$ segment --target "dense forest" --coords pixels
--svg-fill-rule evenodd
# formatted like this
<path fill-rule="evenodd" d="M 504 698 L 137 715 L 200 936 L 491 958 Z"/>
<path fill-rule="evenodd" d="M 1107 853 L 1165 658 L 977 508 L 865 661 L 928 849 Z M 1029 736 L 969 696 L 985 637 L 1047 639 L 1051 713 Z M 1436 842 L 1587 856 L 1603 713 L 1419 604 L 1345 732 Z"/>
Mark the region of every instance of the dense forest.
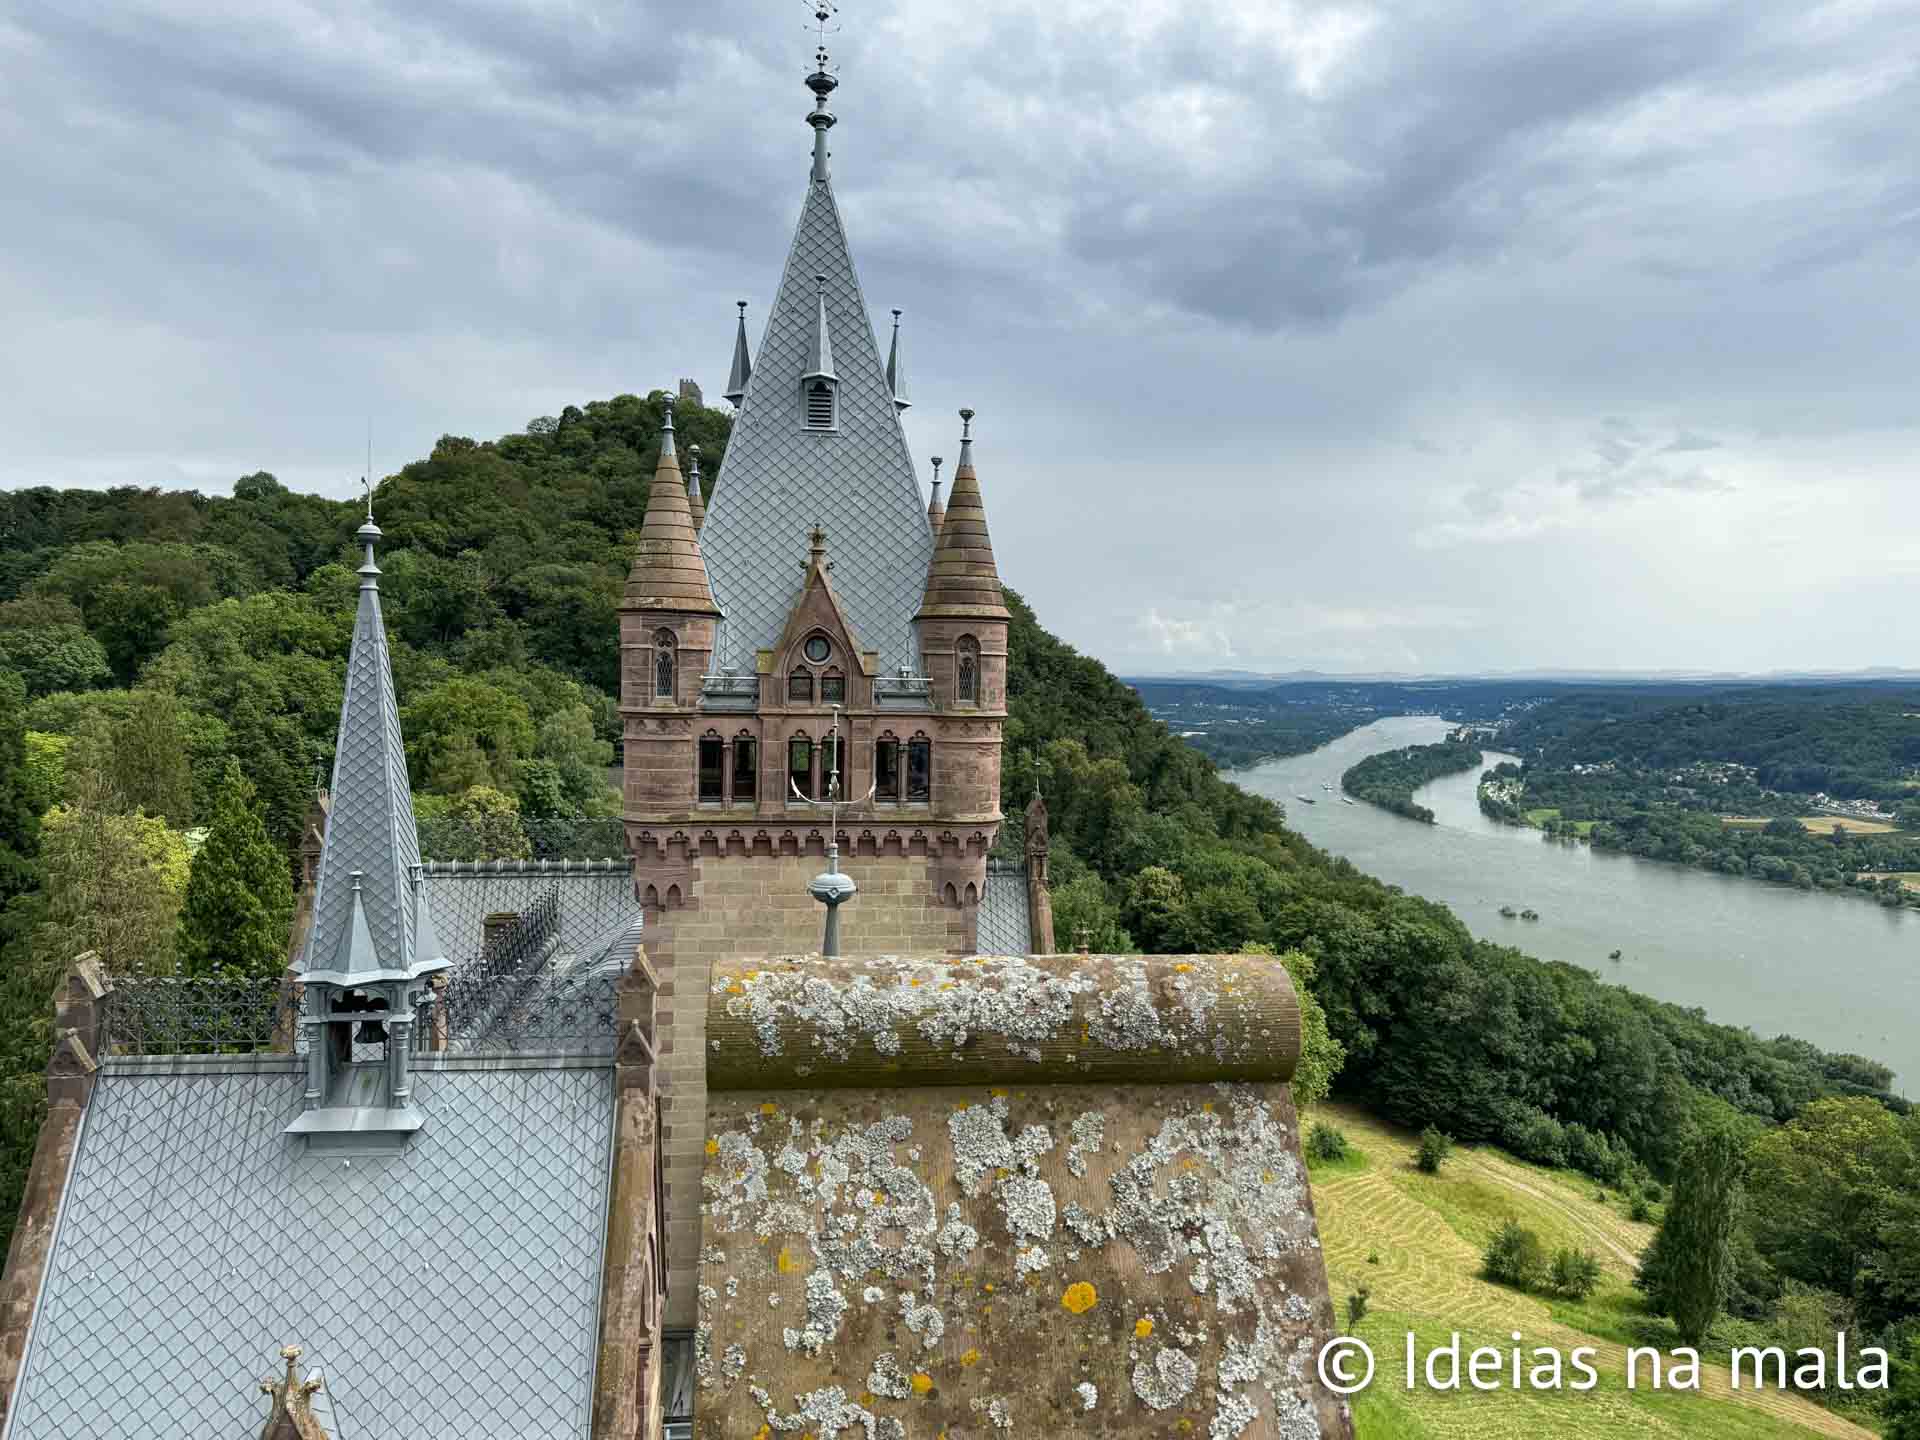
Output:
<path fill-rule="evenodd" d="M 1517 716 L 1506 737 L 1511 750 L 1553 768 L 1610 762 L 1654 770 L 1674 770 L 1698 763 L 1730 763 L 1749 768 L 1757 785 L 1771 791 L 1875 801 L 1891 809 L 1920 797 L 1920 690 L 1910 684 L 1777 685 L 1677 695 L 1670 689 L 1586 691 L 1549 702 Z"/>
<path fill-rule="evenodd" d="M 1729 1126 L 1804 1184 L 1753 1227 L 1743 1284 L 1758 1325 L 1791 1295 L 1817 1292 L 1864 1344 L 1920 1316 L 1920 1124 L 1888 1090 L 1891 1074 L 1871 1061 L 1753 1034 L 1474 938 L 1445 907 L 1400 892 L 1309 846 L 1272 802 L 1242 792 L 1152 715 L 1134 690 L 1047 632 L 1013 593 L 1004 787 L 1010 815 L 1038 783 L 1051 811 L 1057 930 L 1105 951 L 1274 950 L 1310 979 L 1333 1042 L 1319 1053 L 1338 1090 L 1405 1124 L 1495 1141 L 1541 1163 L 1578 1166 L 1609 1186 L 1670 1176 L 1696 1134 Z M 0 497 L 0 1124 L 0 1222 L 10 1227 L 44 1095 L 53 981 L 76 952 L 95 948 L 114 964 L 201 973 L 269 971 L 273 956 L 227 938 L 271 929 L 279 900 L 237 922 L 264 844 L 284 863 L 333 736 L 353 600 L 357 504 L 295 494 L 262 473 L 238 481 L 232 498 L 144 491 L 19 491 Z M 375 488 L 385 597 L 413 785 L 426 825 L 453 820 L 511 838 L 606 815 L 615 729 L 615 608 L 653 463 L 661 408 L 659 395 L 592 403 L 488 443 L 450 437 Z M 675 422 L 715 472 L 727 438 L 727 416 L 683 404 Z M 1842 1182 L 1856 1198 L 1843 1252 L 1820 1241 L 1828 1192 Z M 1858 1160 L 1824 1126 L 1835 1113 L 1876 1140 Z"/>
<path fill-rule="evenodd" d="M 1424 823 L 1434 823 L 1433 811 L 1413 801 L 1413 792 L 1434 780 L 1480 766 L 1485 756 L 1474 741 L 1450 737 L 1439 743 L 1409 746 L 1368 756 L 1343 772 L 1342 789 L 1354 797 Z"/>
<path fill-rule="evenodd" d="M 1897 685 L 1769 687 L 1683 696 L 1616 692 L 1565 697 L 1516 718 L 1506 742 L 1526 756 L 1524 766 L 1503 765 L 1482 786 L 1480 806 L 1490 816 L 1586 839 L 1601 848 L 1809 889 L 1853 890 L 1889 906 L 1920 906 L 1920 893 L 1904 882 L 1920 871 L 1920 693 Z"/>
<path fill-rule="evenodd" d="M 1812 890 L 1853 891 L 1889 907 L 1920 907 L 1920 894 L 1902 879 L 1920 872 L 1920 834 L 1868 822 L 1859 828 L 1831 817 L 1805 816 L 1806 800 L 1755 790 L 1751 779 L 1720 783 L 1714 774 L 1629 768 L 1552 769 L 1537 761 L 1523 767 L 1505 763 L 1489 773 L 1480 790 L 1480 809 L 1493 818 L 1540 827 L 1549 834 L 1582 838 L 1603 849 Z"/>

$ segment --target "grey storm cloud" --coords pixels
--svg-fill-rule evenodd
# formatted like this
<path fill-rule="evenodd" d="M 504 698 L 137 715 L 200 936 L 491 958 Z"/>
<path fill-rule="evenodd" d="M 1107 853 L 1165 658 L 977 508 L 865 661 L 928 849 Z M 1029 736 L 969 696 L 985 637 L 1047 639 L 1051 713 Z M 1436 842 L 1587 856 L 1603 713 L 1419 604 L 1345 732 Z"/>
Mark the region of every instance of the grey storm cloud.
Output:
<path fill-rule="evenodd" d="M 1123 667 L 1511 668 L 1528 665 L 1893 664 L 1854 556 L 1880 554 L 1890 575 L 1920 577 L 1920 543 L 1872 521 L 1904 504 L 1915 440 L 1909 379 L 1920 365 L 1920 73 L 1911 65 L 1914 1 L 1578 4 L 848 0 L 836 20 L 835 184 L 873 307 L 905 306 L 916 453 L 948 451 L 955 405 L 978 406 L 982 474 L 1003 571 L 1071 641 Z M 5 483 L 224 486 L 253 468 L 344 495 L 370 418 L 388 469 L 450 433 L 493 436 L 573 401 L 724 373 L 735 297 L 764 310 L 805 185 L 809 6 L 792 1 L 258 0 L 241 11 L 206 0 L 17 0 L 0 15 L 0 175 L 11 218 L 0 262 Z"/>

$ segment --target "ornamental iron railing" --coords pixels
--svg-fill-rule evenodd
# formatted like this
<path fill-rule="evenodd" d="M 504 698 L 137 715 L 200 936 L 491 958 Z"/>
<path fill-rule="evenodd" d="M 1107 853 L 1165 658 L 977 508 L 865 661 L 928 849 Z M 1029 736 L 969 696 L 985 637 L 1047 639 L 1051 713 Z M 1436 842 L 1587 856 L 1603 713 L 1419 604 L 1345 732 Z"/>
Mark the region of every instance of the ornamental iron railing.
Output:
<path fill-rule="evenodd" d="M 299 1029 L 294 1021 L 292 988 L 280 978 L 198 977 L 156 976 L 137 974 L 114 976 L 101 1004 L 102 1048 L 107 1055 L 191 1055 L 236 1054 L 294 1047 Z"/>

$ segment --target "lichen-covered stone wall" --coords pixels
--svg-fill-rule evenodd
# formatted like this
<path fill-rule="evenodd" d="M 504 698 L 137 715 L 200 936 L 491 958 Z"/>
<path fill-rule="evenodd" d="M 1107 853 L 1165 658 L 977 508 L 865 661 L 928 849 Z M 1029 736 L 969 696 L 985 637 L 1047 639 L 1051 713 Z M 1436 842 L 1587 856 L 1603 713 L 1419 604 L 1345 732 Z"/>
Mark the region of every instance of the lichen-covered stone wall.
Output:
<path fill-rule="evenodd" d="M 685 904 L 673 909 L 647 910 L 645 945 L 661 984 L 659 1009 L 663 1152 L 666 1158 L 669 1268 L 668 1326 L 677 1329 L 693 1325 L 692 1293 L 696 1284 L 700 1150 L 705 1134 L 708 978 L 714 966 L 749 952 L 783 957 L 818 947 L 823 928 L 823 908 L 806 893 L 806 882 L 825 866 L 818 856 L 698 857 L 687 863 Z M 850 952 L 952 953 L 964 948 L 965 916 L 936 900 L 925 855 L 862 856 L 843 865 L 862 889 L 842 911 L 843 938 Z"/>
<path fill-rule="evenodd" d="M 716 962 L 708 982 L 706 1111 L 697 1284 L 697 1433 L 706 1437 L 927 1440 L 1014 1435 L 1196 1435 L 1211 1440 L 1295 1440 L 1351 1434 L 1345 1405 L 1318 1385 L 1313 1357 L 1334 1323 L 1289 1088 L 1299 1044 L 1297 1003 L 1282 965 L 1259 957 L 1054 956 Z"/>
<path fill-rule="evenodd" d="M 1027 1081 L 1291 1079 L 1300 1046 L 1299 1010 L 1287 970 L 1273 957 L 1233 955 L 1157 956 L 1059 955 L 1038 957 L 919 958 L 886 956 L 825 960 L 817 956 L 716 964 L 709 983 L 706 1072 L 708 1089 Z"/>
<path fill-rule="evenodd" d="M 740 1091 L 710 1094 L 698 1296 L 696 1433 L 710 1439 L 812 1434 L 819 1440 L 965 1440 L 1003 1435 L 1192 1435 L 1214 1440 L 1298 1440 L 1351 1433 L 1343 1404 L 1317 1384 L 1314 1351 L 1334 1327 L 1290 1093 L 1283 1083 L 1214 1083 Z"/>

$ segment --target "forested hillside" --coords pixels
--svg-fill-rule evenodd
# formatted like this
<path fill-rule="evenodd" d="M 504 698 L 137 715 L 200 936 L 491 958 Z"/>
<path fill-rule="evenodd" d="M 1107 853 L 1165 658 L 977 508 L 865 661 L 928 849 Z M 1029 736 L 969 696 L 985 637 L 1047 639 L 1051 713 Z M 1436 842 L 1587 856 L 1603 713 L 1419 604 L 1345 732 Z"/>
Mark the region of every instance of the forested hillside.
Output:
<path fill-rule="evenodd" d="M 1862 1335 L 1883 1334 L 1920 1310 L 1920 1122 L 1888 1095 L 1885 1069 L 1786 1039 L 1766 1040 L 1474 938 L 1445 907 L 1403 894 L 1316 850 L 1286 827 L 1278 806 L 1233 787 L 1099 664 L 1054 638 L 1013 594 L 1005 786 L 1009 815 L 1038 783 L 1052 812 L 1057 933 L 1100 949 L 1302 951 L 1345 1063 L 1337 1088 L 1400 1122 L 1499 1142 L 1534 1160 L 1578 1167 L 1611 1185 L 1670 1174 L 1695 1133 L 1725 1124 L 1793 1153 L 1806 1175 L 1840 1163 L 1825 1131 L 1780 1128 L 1822 1097 L 1854 1097 L 1883 1141 L 1847 1175 L 1876 1198 L 1856 1213 L 1845 1259 L 1812 1242 L 1813 1213 L 1754 1230 L 1749 1288 L 1761 1316 L 1792 1281 L 1832 1298 Z M 241 819 L 255 812 L 284 858 L 332 739 L 354 594 L 356 504 L 294 494 L 261 473 L 238 481 L 233 498 L 151 492 L 20 491 L 0 497 L 0 894 L 5 901 L 0 1210 L 10 1226 L 43 1092 L 53 978 L 81 948 L 164 969 L 272 972 L 271 954 L 224 949 L 193 917 L 222 911 L 185 902 L 206 869 L 209 857 L 253 855 Z M 491 443 L 451 438 L 376 487 L 383 584 L 413 783 L 424 815 L 460 814 L 509 834 L 541 819 L 593 817 L 611 808 L 617 598 L 646 497 L 661 413 L 658 395 L 588 404 Z M 681 405 L 675 423 L 714 473 L 726 440 L 727 416 Z M 1018 503 L 987 488 L 989 512 Z"/>
<path fill-rule="evenodd" d="M 1731 763 L 1749 768 L 1762 788 L 1805 795 L 1821 792 L 1896 806 L 1920 795 L 1920 690 L 1908 684 L 1842 686 L 1778 685 L 1677 696 L 1667 690 L 1644 693 L 1623 690 L 1591 691 L 1551 701 L 1518 717 L 1506 737 L 1513 750 L 1554 767 L 1610 762 L 1677 770 L 1698 763 Z"/>

